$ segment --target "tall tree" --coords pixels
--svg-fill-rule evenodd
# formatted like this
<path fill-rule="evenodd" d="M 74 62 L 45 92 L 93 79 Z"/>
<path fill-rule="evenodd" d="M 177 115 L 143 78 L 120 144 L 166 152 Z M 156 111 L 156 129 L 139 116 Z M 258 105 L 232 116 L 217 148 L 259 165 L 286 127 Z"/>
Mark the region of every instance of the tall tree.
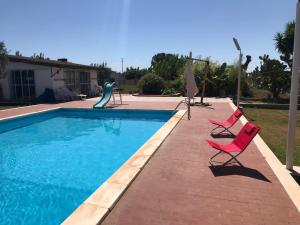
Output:
<path fill-rule="evenodd" d="M 235 65 L 228 65 L 225 71 L 228 77 L 228 81 L 226 86 L 225 87 L 225 88 L 227 95 L 236 96 L 237 94 L 238 77 L 239 71 L 239 65 L 237 64 L 233 64 Z M 241 75 L 240 85 L 241 91 L 241 96 L 247 96 L 251 95 L 250 90 L 249 84 L 247 78 L 247 74 L 243 68 Z"/>
<path fill-rule="evenodd" d="M 5 46 L 5 43 L 4 42 L 0 42 L 0 77 L 3 77 L 5 75 L 6 71 L 6 66 L 8 62 L 8 52 Z"/>
<path fill-rule="evenodd" d="M 207 71 L 207 76 L 205 94 L 207 96 L 221 96 L 223 97 L 231 93 L 227 92 L 228 87 L 229 83 L 228 66 L 226 63 L 220 64 L 213 62 L 210 61 L 208 69 L 206 66 L 206 63 L 197 61 L 193 63 L 193 74 L 194 72 L 196 82 L 198 86 L 199 90 L 202 90 L 202 82 L 205 76 L 205 75 Z M 209 58 L 205 59 L 209 61 Z"/>
<path fill-rule="evenodd" d="M 140 69 L 139 67 L 135 68 L 131 67 L 130 68 L 126 68 L 126 70 L 124 74 L 125 78 L 128 80 L 135 80 L 135 83 L 143 76 L 149 71 L 146 69 Z"/>
<path fill-rule="evenodd" d="M 284 32 L 280 32 L 276 33 L 275 38 L 274 36 L 276 50 L 281 54 L 280 57 L 281 60 L 287 63 L 287 64 L 291 69 L 292 67 L 293 55 L 294 39 L 295 25 L 295 21 L 291 21 L 293 22 L 288 22 L 286 25 Z"/>
<path fill-rule="evenodd" d="M 252 73 L 251 74 L 251 80 L 252 78 L 254 84 L 257 88 L 261 88 L 266 89 L 271 91 L 274 99 L 278 99 L 280 93 L 289 90 L 290 84 L 290 75 L 289 71 L 286 70 L 287 66 L 283 63 L 278 60 L 269 58 L 269 55 L 265 55 L 258 58 L 262 61 L 260 67 L 256 67 Z"/>
<path fill-rule="evenodd" d="M 179 75 L 183 73 L 184 72 L 184 68 L 186 61 L 184 57 L 175 54 L 159 53 L 152 57 L 151 66 L 152 72 L 162 77 L 166 81 L 170 80 L 174 80 L 179 77 Z"/>

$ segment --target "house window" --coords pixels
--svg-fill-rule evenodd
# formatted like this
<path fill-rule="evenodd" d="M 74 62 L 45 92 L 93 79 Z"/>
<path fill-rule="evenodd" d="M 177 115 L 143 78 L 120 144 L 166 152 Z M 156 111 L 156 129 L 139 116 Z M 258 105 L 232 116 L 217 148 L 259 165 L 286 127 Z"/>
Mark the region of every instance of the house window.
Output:
<path fill-rule="evenodd" d="M 66 87 L 71 91 L 76 91 L 76 82 L 75 71 L 64 71 L 64 82 Z"/>
<path fill-rule="evenodd" d="M 88 72 L 80 72 L 75 73 L 75 71 L 65 71 L 64 74 L 64 78 L 65 86 L 71 91 L 83 94 L 89 95 L 90 85 L 90 73 Z"/>
<path fill-rule="evenodd" d="M 34 71 L 32 70 L 15 70 L 11 72 L 11 86 L 12 94 L 14 99 L 25 99 L 29 100 L 35 98 L 35 86 Z"/>
<path fill-rule="evenodd" d="M 90 73 L 88 72 L 81 72 L 79 73 L 80 85 L 80 90 L 82 94 L 84 94 L 89 95 L 90 89 Z"/>

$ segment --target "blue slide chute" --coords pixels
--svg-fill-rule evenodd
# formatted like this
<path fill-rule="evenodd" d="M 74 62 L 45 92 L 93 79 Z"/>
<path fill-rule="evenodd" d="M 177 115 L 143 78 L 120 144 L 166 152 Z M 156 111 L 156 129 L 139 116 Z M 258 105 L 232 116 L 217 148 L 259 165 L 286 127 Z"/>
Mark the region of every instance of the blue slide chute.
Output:
<path fill-rule="evenodd" d="M 113 89 L 116 84 L 114 83 L 116 82 L 108 83 L 110 82 L 106 82 L 104 85 L 103 92 L 103 94 L 99 101 L 95 104 L 93 106 L 94 109 L 103 109 L 109 101 L 112 95 Z"/>

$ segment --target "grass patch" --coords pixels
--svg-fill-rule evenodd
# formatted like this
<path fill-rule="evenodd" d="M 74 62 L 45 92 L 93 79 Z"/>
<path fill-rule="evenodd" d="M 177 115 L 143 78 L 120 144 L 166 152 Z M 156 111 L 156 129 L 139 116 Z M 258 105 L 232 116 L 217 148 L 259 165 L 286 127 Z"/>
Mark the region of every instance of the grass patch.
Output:
<path fill-rule="evenodd" d="M 288 118 L 289 110 L 266 109 L 248 108 L 244 108 L 243 110 L 248 120 L 253 122 L 261 128 L 260 134 L 261 136 L 270 148 L 282 163 L 285 164 L 285 154 L 287 143 Z M 296 141 L 296 146 L 294 156 L 294 165 L 300 166 L 300 112 L 298 112 L 297 115 Z"/>

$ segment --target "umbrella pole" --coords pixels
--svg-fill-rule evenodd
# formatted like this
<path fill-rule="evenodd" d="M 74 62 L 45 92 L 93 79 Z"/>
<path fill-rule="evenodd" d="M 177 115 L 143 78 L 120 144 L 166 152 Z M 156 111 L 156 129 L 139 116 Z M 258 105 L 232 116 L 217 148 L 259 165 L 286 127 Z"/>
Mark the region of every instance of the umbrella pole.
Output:
<path fill-rule="evenodd" d="M 208 69 L 209 63 L 207 60 L 206 65 L 205 74 L 202 85 L 202 89 L 201 100 L 201 104 L 203 104 L 203 102 L 205 91 L 206 81 L 208 73 Z"/>
<path fill-rule="evenodd" d="M 191 109 L 189 108 L 191 108 L 190 104 L 191 100 L 189 96 L 188 97 L 188 104 L 187 102 L 188 110 L 188 120 L 192 119 L 191 118 Z M 189 62 L 192 66 L 192 52 L 189 53 L 189 58 L 190 62 Z"/>
<path fill-rule="evenodd" d="M 188 106 L 188 120 L 192 119 L 191 118 L 190 105 L 190 98 L 188 98 L 188 104 L 187 102 Z"/>

